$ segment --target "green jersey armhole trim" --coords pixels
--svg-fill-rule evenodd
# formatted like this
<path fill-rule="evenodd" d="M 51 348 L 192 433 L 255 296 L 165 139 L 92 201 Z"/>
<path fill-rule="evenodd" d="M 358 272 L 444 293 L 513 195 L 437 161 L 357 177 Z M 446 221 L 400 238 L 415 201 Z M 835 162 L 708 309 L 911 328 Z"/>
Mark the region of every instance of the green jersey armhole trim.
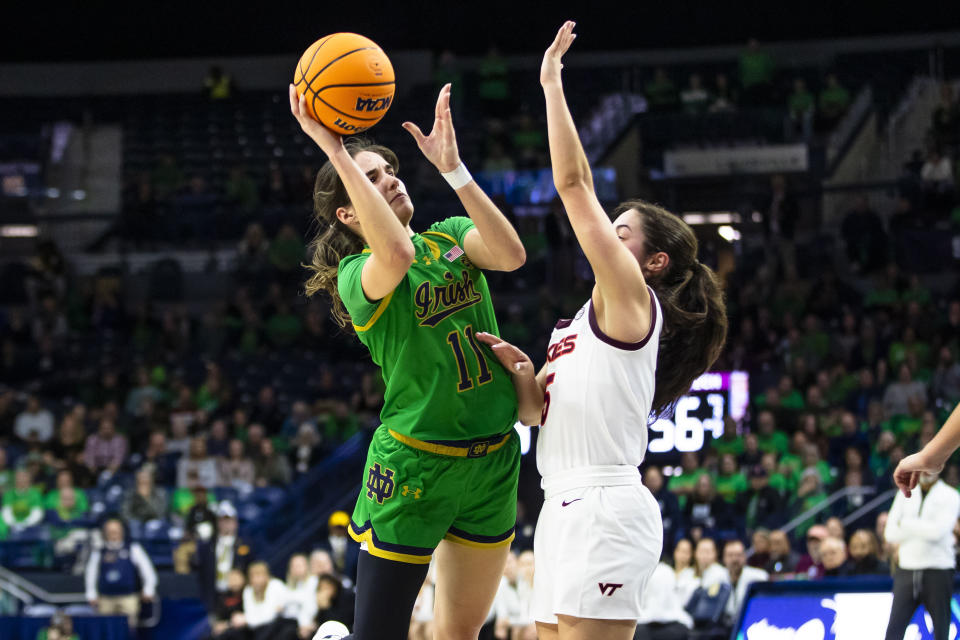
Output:
<path fill-rule="evenodd" d="M 436 231 L 425 231 L 420 234 L 423 235 L 434 235 L 439 236 L 448 240 L 454 244 L 454 245 L 459 246 L 459 244 L 454 237 L 442 232 Z"/>
<path fill-rule="evenodd" d="M 359 333 L 369 330 L 377 321 L 387 308 L 393 296 L 394 292 L 393 291 L 381 300 L 377 308 L 372 316 L 367 323 L 361 326 L 353 325 L 355 331 Z"/>

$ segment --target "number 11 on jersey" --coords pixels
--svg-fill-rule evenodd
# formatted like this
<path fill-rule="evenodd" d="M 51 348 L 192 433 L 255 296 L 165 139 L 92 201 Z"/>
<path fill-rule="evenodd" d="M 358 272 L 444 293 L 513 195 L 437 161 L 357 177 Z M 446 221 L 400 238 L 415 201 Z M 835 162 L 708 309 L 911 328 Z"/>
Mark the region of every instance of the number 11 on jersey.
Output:
<path fill-rule="evenodd" d="M 474 388 L 474 381 L 470 375 L 461 341 L 460 332 L 455 330 L 449 333 L 446 339 L 450 345 L 457 363 L 459 377 L 458 386 L 458 393 Z M 478 375 L 476 383 L 479 386 L 491 381 L 493 377 L 482 351 L 475 337 L 475 332 L 471 325 L 467 325 L 463 331 L 468 343 L 476 358 L 478 366 Z"/>

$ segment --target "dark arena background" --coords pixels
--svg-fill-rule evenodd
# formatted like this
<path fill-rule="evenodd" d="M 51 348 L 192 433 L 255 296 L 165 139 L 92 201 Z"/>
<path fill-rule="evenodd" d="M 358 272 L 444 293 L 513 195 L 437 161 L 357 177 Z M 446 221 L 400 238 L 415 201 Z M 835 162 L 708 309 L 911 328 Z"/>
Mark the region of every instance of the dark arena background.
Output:
<path fill-rule="evenodd" d="M 665 206 L 695 228 L 702 261 L 715 269 L 725 288 L 730 330 L 722 356 L 668 415 L 652 422 L 643 478 L 662 507 L 665 563 L 674 567 L 680 599 L 701 585 L 711 598 L 667 620 L 652 610 L 635 637 L 650 638 L 668 622 L 680 623 L 680 638 L 883 638 L 898 550 L 883 537 L 897 462 L 929 441 L 960 399 L 960 12 L 953 2 L 685 2 L 664 3 L 490 4 L 96 3 L 4 8 L 0 39 L 0 640 L 261 637 L 238 623 L 249 565 L 262 560 L 284 595 L 272 618 L 289 618 L 289 637 L 311 638 L 318 622 L 351 616 L 358 544 L 343 536 L 363 478 L 365 452 L 378 422 L 385 386 L 365 347 L 331 320 L 328 299 L 304 295 L 314 179 L 325 158 L 290 114 L 286 90 L 301 51 L 324 34 L 347 30 L 371 37 L 386 51 L 396 69 L 396 96 L 385 118 L 365 135 L 398 151 L 418 230 L 463 208 L 399 123 L 410 120 L 429 130 L 438 89 L 449 81 L 460 155 L 480 185 L 510 218 L 526 247 L 527 263 L 516 272 L 487 274 L 502 335 L 543 365 L 550 329 L 587 299 L 594 280 L 553 187 L 539 70 L 543 51 L 565 19 L 577 20 L 578 40 L 563 62 L 567 96 L 605 209 L 636 196 Z M 513 562 L 481 638 L 536 638 L 524 608 L 531 586 L 533 532 L 543 496 L 535 460 L 537 430 L 517 426 L 524 448 Z M 116 523 L 136 553 L 137 585 L 129 603 L 97 593 L 91 570 L 112 571 L 102 540 Z M 425 586 L 411 622 L 410 640 L 432 639 L 432 589 Z M 750 591 L 724 588 L 743 565 L 723 550 L 738 539 L 758 578 Z M 930 618 L 920 609 L 905 637 L 933 638 Z M 953 488 L 960 486 L 960 460 L 953 458 L 940 477 Z M 960 604 L 954 599 L 952 638 L 960 624 Z"/>

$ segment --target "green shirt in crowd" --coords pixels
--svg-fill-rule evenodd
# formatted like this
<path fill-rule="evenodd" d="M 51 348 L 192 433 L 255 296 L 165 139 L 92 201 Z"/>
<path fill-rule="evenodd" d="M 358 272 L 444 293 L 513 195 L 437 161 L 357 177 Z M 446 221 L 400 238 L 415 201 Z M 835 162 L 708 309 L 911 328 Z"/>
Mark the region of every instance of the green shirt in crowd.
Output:
<path fill-rule="evenodd" d="M 758 433 L 758 445 L 760 450 L 766 452 L 773 452 L 782 455 L 787 453 L 789 449 L 789 440 L 787 435 L 779 431 L 775 431 L 767 437 Z"/>
<path fill-rule="evenodd" d="M 37 489 L 32 487 L 22 491 L 15 488 L 10 489 L 3 494 L 2 504 L 4 508 L 10 507 L 14 519 L 18 522 L 26 520 L 34 508 L 38 508 L 43 509 L 43 498 L 42 493 Z"/>
<path fill-rule="evenodd" d="M 715 483 L 717 494 L 727 502 L 732 503 L 736 502 L 739 496 L 744 493 L 750 488 L 746 476 L 741 471 L 728 475 L 717 474 Z"/>

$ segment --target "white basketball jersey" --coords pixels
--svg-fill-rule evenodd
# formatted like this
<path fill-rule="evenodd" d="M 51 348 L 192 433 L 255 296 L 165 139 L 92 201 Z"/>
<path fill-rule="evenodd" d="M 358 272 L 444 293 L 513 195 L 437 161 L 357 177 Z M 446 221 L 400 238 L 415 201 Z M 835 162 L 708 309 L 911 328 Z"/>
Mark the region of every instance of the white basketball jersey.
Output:
<path fill-rule="evenodd" d="M 538 470 L 543 477 L 577 468 L 602 465 L 620 465 L 639 466 L 643 461 L 647 445 L 647 427 L 654 391 L 659 338 L 663 324 L 661 308 L 651 289 L 651 326 L 648 334 L 641 342 L 625 343 L 612 339 L 599 328 L 591 299 L 580 309 L 572 320 L 560 320 L 551 335 L 547 356 L 544 410 L 537 445 Z"/>

